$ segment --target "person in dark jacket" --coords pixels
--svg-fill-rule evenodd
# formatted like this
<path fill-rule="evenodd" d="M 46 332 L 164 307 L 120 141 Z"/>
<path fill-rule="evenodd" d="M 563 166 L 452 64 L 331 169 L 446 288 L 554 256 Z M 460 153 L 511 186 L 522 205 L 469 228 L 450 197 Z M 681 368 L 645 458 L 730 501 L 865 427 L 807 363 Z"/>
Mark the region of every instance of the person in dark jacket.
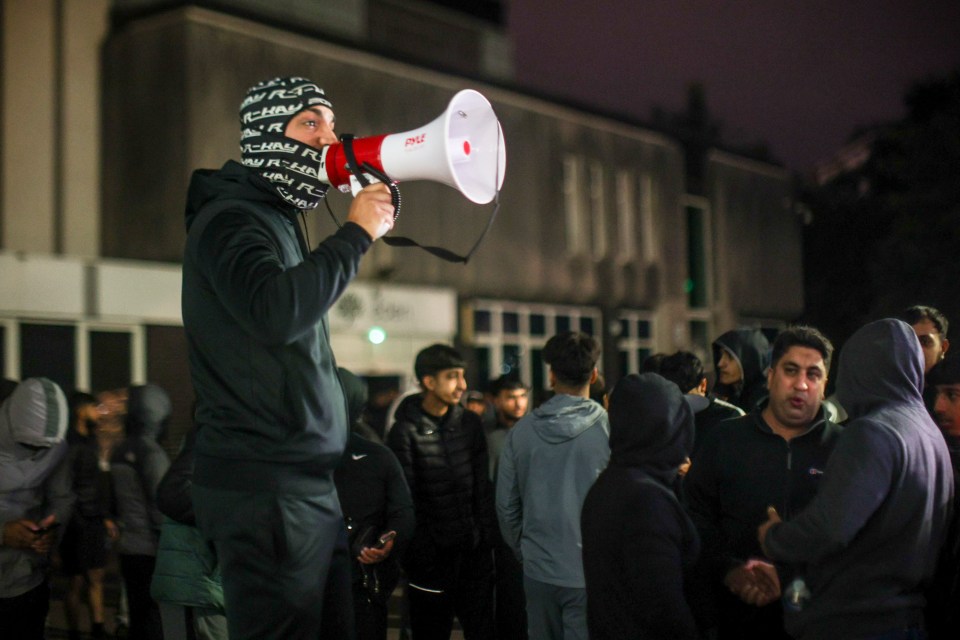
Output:
<path fill-rule="evenodd" d="M 128 600 L 131 637 L 162 640 L 160 611 L 150 594 L 150 586 L 155 565 L 158 541 L 163 517 L 156 504 L 156 491 L 170 464 L 168 456 L 158 443 L 163 434 L 172 411 L 172 405 L 166 392 L 155 384 L 130 387 L 124 424 L 125 438 L 111 453 L 110 467 L 117 523 L 121 532 L 116 547 Z"/>
<path fill-rule="evenodd" d="M 737 406 L 747 413 L 751 412 L 766 396 L 766 376 L 770 361 L 769 352 L 770 346 L 768 340 L 759 329 L 738 329 L 725 332 L 713 342 L 714 369 L 717 377 L 712 392 L 714 396 Z"/>
<path fill-rule="evenodd" d="M 954 499 L 949 533 L 941 552 L 934 580 L 927 592 L 928 605 L 925 614 L 930 640 L 953 640 L 960 629 L 960 611 L 957 606 L 960 601 L 960 356 L 952 355 L 941 359 L 927 374 L 927 387 L 932 389 L 934 418 L 945 439 L 953 468 L 954 478 Z"/>
<path fill-rule="evenodd" d="M 685 595 L 684 578 L 696 558 L 699 546 L 696 530 L 672 490 L 680 466 L 692 447 L 694 436 L 693 413 L 677 386 L 655 373 L 630 374 L 619 381 L 611 393 L 609 411 L 611 456 L 607 467 L 587 493 L 581 515 L 583 562 L 586 581 L 588 627 L 591 640 L 623 640 L 631 638 L 697 639 L 698 631 Z"/>
<path fill-rule="evenodd" d="M 412 636 L 420 640 L 448 640 L 455 616 L 459 620 L 467 639 L 480 640 L 494 638 L 492 543 L 494 539 L 495 518 L 485 436 L 480 418 L 459 404 L 466 387 L 464 360 L 456 350 L 447 345 L 435 344 L 420 351 L 416 357 L 415 372 L 424 392 L 404 398 L 396 412 L 396 420 L 388 435 L 387 443 L 399 460 L 413 497 L 417 528 L 401 561 L 408 577 L 407 592 Z"/>
<path fill-rule="evenodd" d="M 773 345 L 773 364 L 767 376 L 770 397 L 747 416 L 718 424 L 697 452 L 684 484 L 687 505 L 703 542 L 703 552 L 697 568 L 695 607 L 699 623 L 707 629 L 716 625 L 720 639 L 759 638 L 785 638 L 780 584 L 792 578 L 792 567 L 774 567 L 764 556 L 755 537 L 756 527 L 765 520 L 767 507 L 774 505 L 786 520 L 794 517 L 813 499 L 842 428 L 826 419 L 822 405 L 833 348 L 829 340 L 814 328 L 798 326 L 787 328 L 779 334 Z"/>
<path fill-rule="evenodd" d="M 308 247 L 297 216 L 317 206 L 328 188 L 319 177 L 321 148 L 337 141 L 332 103 L 320 87 L 305 78 L 276 78 L 251 87 L 240 107 L 242 164 L 229 160 L 220 170 L 197 170 L 191 178 L 186 211 L 187 237 L 183 266 L 182 310 L 197 406 L 195 419 L 198 426 L 193 493 L 199 529 L 215 545 L 221 568 L 231 638 L 316 638 L 320 632 L 335 638 L 344 632 L 323 627 L 324 612 L 350 593 L 346 535 L 332 477 L 344 449 L 348 434 L 347 413 L 329 337 L 327 313 L 359 271 L 360 260 L 375 240 L 392 228 L 394 211 L 388 187 L 379 183 L 363 188 L 352 202 L 344 226 L 314 247 Z"/>
<path fill-rule="evenodd" d="M 695 455 L 707 436 L 722 421 L 743 416 L 745 412 L 738 407 L 707 393 L 708 382 L 700 359 L 694 354 L 688 351 L 678 351 L 662 359 L 659 374 L 673 382 L 688 396 L 700 396 L 706 400 L 691 400 L 690 404 L 695 412 L 695 431 L 696 435 L 691 455 Z"/>
<path fill-rule="evenodd" d="M 385 640 L 387 635 L 388 601 L 399 581 L 400 569 L 398 558 L 413 534 L 415 523 L 413 502 L 398 460 L 387 447 L 362 435 L 366 433 L 377 437 L 363 421 L 363 412 L 368 397 L 365 384 L 350 371 L 340 368 L 339 373 L 348 403 L 351 430 L 344 455 L 333 476 L 348 530 L 352 563 L 353 607 L 357 640 Z"/>
<path fill-rule="evenodd" d="M 195 426 L 186 435 L 180 451 L 157 488 L 157 507 L 165 517 L 159 539 L 155 568 L 151 585 L 151 595 L 159 603 L 165 640 L 228 640 L 221 576 L 214 549 L 202 536 L 196 526 L 196 517 L 191 498 L 196 432 Z"/>
<path fill-rule="evenodd" d="M 72 485 L 76 500 L 73 514 L 66 528 L 60 548 L 62 572 L 71 579 L 65 599 L 65 609 L 69 638 L 79 638 L 85 589 L 93 639 L 105 637 L 104 618 L 103 584 L 107 559 L 107 530 L 110 511 L 111 493 L 101 480 L 102 474 L 99 468 L 96 432 L 99 415 L 95 396 L 77 390 L 69 397 L 71 427 L 67 434 L 69 448 L 67 458 L 72 474 Z"/>
<path fill-rule="evenodd" d="M 804 572 L 795 579 L 791 609 L 786 614 L 787 631 L 800 640 L 827 638 L 882 638 L 890 640 L 922 637 L 923 590 L 933 576 L 946 532 L 953 493 L 953 474 L 945 442 L 923 405 L 923 354 L 913 329 L 901 320 L 885 319 L 862 326 L 846 343 L 839 358 L 837 390 L 839 400 L 850 415 L 826 468 L 817 495 L 803 512 L 782 523 L 774 511 L 756 533 L 768 556 L 778 562 L 805 563 Z"/>

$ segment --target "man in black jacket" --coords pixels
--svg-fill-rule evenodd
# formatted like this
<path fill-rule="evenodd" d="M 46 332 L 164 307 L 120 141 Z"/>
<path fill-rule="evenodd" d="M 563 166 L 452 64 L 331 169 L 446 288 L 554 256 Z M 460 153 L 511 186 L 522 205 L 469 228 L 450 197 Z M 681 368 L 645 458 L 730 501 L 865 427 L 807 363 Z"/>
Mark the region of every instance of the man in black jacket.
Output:
<path fill-rule="evenodd" d="M 797 639 L 850 638 L 903 640 L 922 637 L 924 590 L 934 573 L 940 548 L 945 539 L 953 490 L 952 468 L 944 440 L 922 404 L 923 356 L 913 329 L 901 320 L 885 319 L 863 326 L 845 343 L 838 367 L 837 396 L 850 417 L 834 449 L 816 497 L 799 515 L 781 522 L 773 512 L 756 533 L 768 556 L 780 562 L 805 563 L 802 588 L 796 590 L 795 605 L 786 620 L 789 632 Z"/>
<path fill-rule="evenodd" d="M 812 500 L 841 428 L 827 420 L 821 407 L 833 346 L 818 330 L 808 327 L 791 327 L 780 333 L 773 346 L 773 365 L 766 378 L 770 398 L 746 416 L 718 424 L 695 455 L 684 485 L 688 507 L 704 546 L 698 573 L 705 582 L 710 599 L 699 597 L 696 603 L 698 618 L 709 626 L 713 614 L 711 600 L 715 600 L 719 638 L 785 638 L 779 583 L 790 576 L 790 567 L 775 567 L 765 560 L 756 538 L 756 527 L 766 519 L 766 509 L 772 505 L 788 520 Z"/>
<path fill-rule="evenodd" d="M 222 571 L 230 638 L 315 638 L 323 632 L 338 638 L 341 631 L 322 628 L 325 596 L 349 595 L 349 564 L 344 527 L 331 476 L 348 438 L 347 412 L 330 343 L 326 314 L 358 272 L 360 260 L 373 242 L 392 227 L 394 210 L 386 185 L 369 185 L 354 198 L 344 226 L 313 248 L 307 246 L 296 216 L 318 205 L 327 187 L 318 177 L 322 147 L 336 142 L 332 104 L 321 88 L 304 78 L 277 78 L 251 88 L 240 108 L 242 165 L 229 160 L 219 171 L 199 170 L 192 176 L 186 213 L 188 233 L 183 266 L 182 310 L 196 400 L 197 437 L 193 493 L 199 529 L 215 546 Z M 331 569 L 347 583 L 327 589 Z"/>
<path fill-rule="evenodd" d="M 412 493 L 416 516 L 416 530 L 401 563 L 407 573 L 411 631 L 416 640 L 448 640 L 454 617 L 458 618 L 467 638 L 478 640 L 493 638 L 493 569 L 492 546 L 495 518 L 485 436 L 480 418 L 459 404 L 466 387 L 464 375 L 465 361 L 451 346 L 436 344 L 422 350 L 416 357 L 415 372 L 424 392 L 406 398 L 397 409 L 395 422 L 388 435 L 387 444 L 397 455 Z"/>
<path fill-rule="evenodd" d="M 767 392 L 765 384 L 770 359 L 769 354 L 770 345 L 767 339 L 759 329 L 739 329 L 726 332 L 717 338 L 713 343 L 714 366 L 717 377 L 713 390 L 715 396 L 739 407 L 746 413 L 753 411 L 765 398 Z"/>

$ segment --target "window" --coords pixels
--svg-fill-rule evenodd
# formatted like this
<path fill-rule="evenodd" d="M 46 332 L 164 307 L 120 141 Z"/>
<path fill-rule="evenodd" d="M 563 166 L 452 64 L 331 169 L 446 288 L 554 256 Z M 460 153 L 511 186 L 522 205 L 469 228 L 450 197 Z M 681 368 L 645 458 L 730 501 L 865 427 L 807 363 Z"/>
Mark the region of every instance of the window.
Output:
<path fill-rule="evenodd" d="M 97 391 L 101 390 L 114 389 L 128 386 L 133 377 L 131 368 L 132 338 L 130 332 L 120 331 L 90 331 L 88 335 L 89 339 L 89 365 L 90 377 L 89 388 Z"/>
<path fill-rule="evenodd" d="M 601 326 L 601 312 L 592 307 L 561 306 L 529 304 L 492 300 L 476 300 L 469 303 L 468 312 L 476 321 L 470 346 L 476 359 L 476 370 L 468 370 L 467 374 L 472 386 L 480 385 L 503 374 L 515 374 L 531 386 L 534 398 L 543 399 L 546 391 L 546 370 L 542 358 L 542 348 L 550 337 L 563 331 L 578 329 L 592 335 L 595 329 Z M 481 315 L 491 317 L 494 322 L 478 323 L 476 319 Z"/>
<path fill-rule="evenodd" d="M 618 365 L 620 376 L 638 372 L 641 364 L 654 351 L 654 326 L 649 312 L 621 310 L 618 315 L 620 334 L 617 338 L 618 356 Z"/>
<path fill-rule="evenodd" d="M 636 192 L 634 182 L 634 172 L 627 170 L 619 170 L 616 177 L 617 245 L 617 257 L 619 261 L 624 262 L 632 260 L 636 257 L 636 219 L 637 215 L 636 206 Z"/>
<path fill-rule="evenodd" d="M 586 250 L 584 228 L 584 209 L 582 184 L 584 171 L 582 158 L 569 154 L 564 158 L 563 169 L 563 186 L 565 221 L 566 247 L 570 255 L 582 255 Z"/>
<path fill-rule="evenodd" d="M 687 228 L 687 258 L 688 276 L 685 287 L 688 298 L 688 306 L 693 309 L 701 309 L 709 307 L 710 297 L 709 284 L 710 268 L 709 221 L 706 206 L 692 203 L 688 203 L 685 208 Z"/>
<path fill-rule="evenodd" d="M 21 323 L 19 330 L 20 343 L 19 354 L 20 369 L 19 379 L 34 377 L 45 377 L 54 381 L 67 392 L 77 387 L 76 366 L 76 328 L 70 325 Z"/>
<path fill-rule="evenodd" d="M 604 170 L 602 163 L 593 160 L 590 165 L 590 211 L 592 226 L 592 248 L 594 260 L 599 260 L 607 256 L 607 229 L 605 203 Z"/>

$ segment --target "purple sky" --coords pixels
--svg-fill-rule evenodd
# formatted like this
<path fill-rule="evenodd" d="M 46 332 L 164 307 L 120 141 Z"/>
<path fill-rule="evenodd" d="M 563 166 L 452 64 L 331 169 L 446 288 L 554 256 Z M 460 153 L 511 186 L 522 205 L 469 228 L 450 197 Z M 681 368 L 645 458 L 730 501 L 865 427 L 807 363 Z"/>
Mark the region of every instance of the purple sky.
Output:
<path fill-rule="evenodd" d="M 729 142 L 766 141 L 774 155 L 792 169 L 803 170 L 828 157 L 843 144 L 856 126 L 902 117 L 904 91 L 914 80 L 960 66 L 960 0 L 509 0 L 506 26 L 514 45 L 517 80 L 522 84 L 558 97 L 593 103 L 602 108 L 648 121 L 653 104 L 680 111 L 685 105 L 687 85 L 695 80 L 704 83 L 709 109 L 723 124 L 724 139 Z"/>

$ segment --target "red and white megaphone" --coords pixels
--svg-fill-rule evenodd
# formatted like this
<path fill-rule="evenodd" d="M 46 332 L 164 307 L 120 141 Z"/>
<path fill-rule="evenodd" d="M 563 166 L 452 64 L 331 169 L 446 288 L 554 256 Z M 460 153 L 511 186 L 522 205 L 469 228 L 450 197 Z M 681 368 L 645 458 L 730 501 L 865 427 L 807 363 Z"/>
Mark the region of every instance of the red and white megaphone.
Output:
<path fill-rule="evenodd" d="M 459 92 L 453 97 L 444 113 L 427 125 L 407 132 L 353 139 L 348 144 L 352 145 L 357 168 L 367 164 L 398 182 L 421 179 L 441 182 L 458 190 L 469 200 L 478 204 L 486 204 L 493 200 L 504 179 L 506 158 L 503 134 L 495 114 L 488 100 L 479 92 L 467 89 Z M 323 148 L 319 178 L 343 191 L 351 190 L 351 172 L 344 143 L 336 143 Z"/>

